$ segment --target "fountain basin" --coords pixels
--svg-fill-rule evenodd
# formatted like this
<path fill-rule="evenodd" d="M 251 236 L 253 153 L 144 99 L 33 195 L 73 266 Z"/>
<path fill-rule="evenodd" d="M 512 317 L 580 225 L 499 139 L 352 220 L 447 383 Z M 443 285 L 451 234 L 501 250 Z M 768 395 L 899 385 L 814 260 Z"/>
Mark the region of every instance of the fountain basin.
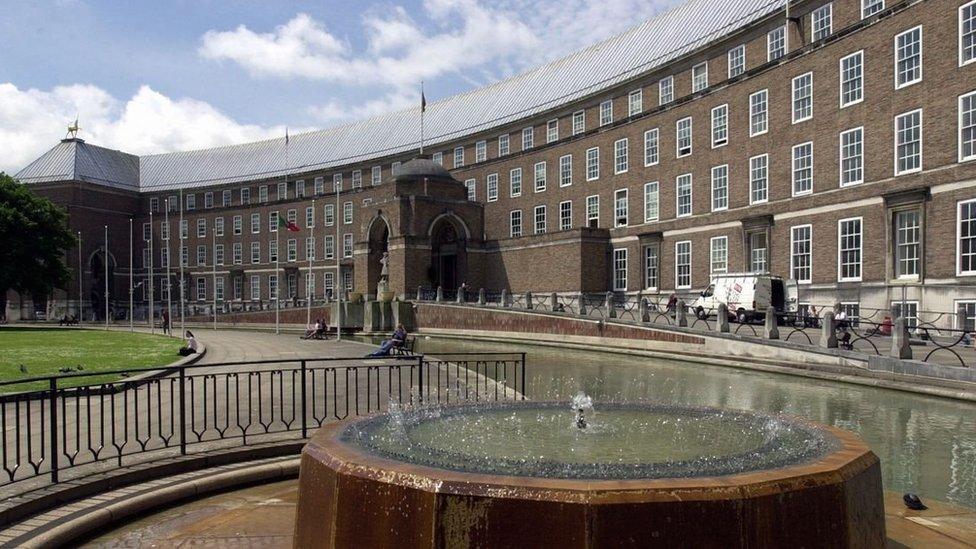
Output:
<path fill-rule="evenodd" d="M 488 547 L 509 546 L 558 547 L 679 546 L 751 547 L 774 546 L 879 547 L 885 540 L 879 459 L 857 437 L 844 431 L 795 419 L 703 408 L 624 404 L 600 404 L 585 430 L 574 430 L 574 413 L 566 403 L 522 403 L 463 405 L 379 415 L 328 425 L 319 430 L 302 453 L 295 547 Z"/>

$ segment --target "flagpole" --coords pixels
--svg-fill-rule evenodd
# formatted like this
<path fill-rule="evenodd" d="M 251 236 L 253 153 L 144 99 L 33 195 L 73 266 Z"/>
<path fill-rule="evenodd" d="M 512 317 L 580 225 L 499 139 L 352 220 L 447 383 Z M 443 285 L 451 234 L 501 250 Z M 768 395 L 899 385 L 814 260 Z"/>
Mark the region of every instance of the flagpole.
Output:
<path fill-rule="evenodd" d="M 106 224 L 104 227 L 104 238 L 105 242 L 104 247 L 104 294 L 105 316 L 106 331 L 109 329 L 109 296 L 108 292 L 109 290 L 108 271 L 109 273 L 108 264 L 108 228 Z"/>
<path fill-rule="evenodd" d="M 179 233 L 180 237 L 179 264 L 179 277 L 180 305 L 181 338 L 185 337 L 185 330 L 184 311 L 185 307 L 184 286 L 184 265 L 182 260 L 184 243 L 183 226 L 184 221 L 183 216 L 183 211 L 184 201 L 182 187 L 179 190 Z"/>
<path fill-rule="evenodd" d="M 171 279 L 170 267 L 172 260 L 170 243 L 172 230 L 168 218 L 168 213 L 171 208 L 168 197 L 165 202 L 166 204 L 165 218 L 166 230 L 166 262 L 165 266 L 166 270 L 166 282 L 165 286 L 166 290 L 166 311 L 170 318 L 167 328 L 169 328 L 170 333 L 167 335 L 171 336 L 171 325 L 172 320 L 171 303 L 171 292 L 172 288 Z"/>
<path fill-rule="evenodd" d="M 424 84 L 421 80 L 421 117 L 421 127 L 420 150 L 420 155 L 423 155 L 424 143 L 424 123 L 426 102 L 424 92 Z"/>
<path fill-rule="evenodd" d="M 337 336 L 336 341 L 341 341 L 342 311 L 343 306 L 341 297 L 340 286 L 342 284 L 341 275 L 341 251 L 343 245 L 340 236 L 341 225 L 340 218 L 343 214 L 340 208 L 340 187 L 334 184 L 336 196 L 336 211 L 334 218 L 336 229 L 336 239 L 334 249 L 334 253 L 336 261 L 336 272 L 334 286 L 334 295 L 336 298 L 336 320 Z"/>
<path fill-rule="evenodd" d="M 214 253 L 212 270 L 213 286 L 213 329 L 217 330 L 217 281 L 216 258 L 217 260 L 216 251 L 216 231 L 215 228 L 212 232 L 212 240 Z"/>
<path fill-rule="evenodd" d="M 274 290 L 271 296 L 274 300 L 275 306 L 275 333 L 279 334 L 279 302 L 280 284 L 279 271 L 280 267 L 279 263 L 280 255 L 279 239 L 281 218 L 280 220 L 280 212 L 276 211 L 275 214 L 276 219 L 275 234 L 275 280 L 276 282 Z"/>
<path fill-rule="evenodd" d="M 130 332 L 134 331 L 134 314 L 133 291 L 134 291 L 133 284 L 133 273 L 134 269 L 133 260 L 133 220 L 130 216 L 129 222 L 130 234 L 129 267 L 129 303 L 130 307 L 129 312 L 129 318 Z"/>
<path fill-rule="evenodd" d="M 151 333 L 155 334 L 154 313 L 154 248 L 153 243 L 154 229 L 153 212 L 150 212 L 149 257 L 149 270 L 148 274 L 149 292 L 149 310 L 148 315 Z"/>
<path fill-rule="evenodd" d="M 82 258 L 82 235 L 79 229 L 78 234 L 78 285 L 79 291 L 78 302 L 78 316 L 79 326 L 83 321 L 83 281 Z"/>
<path fill-rule="evenodd" d="M 315 252 L 314 231 L 315 199 L 312 200 L 313 224 L 310 231 L 311 245 L 311 250 L 307 244 L 306 248 L 306 252 L 308 256 L 309 270 L 306 279 L 307 309 L 307 320 L 306 325 L 310 324 L 311 305 L 313 297 L 314 283 L 309 283 L 313 273 L 313 257 Z"/>

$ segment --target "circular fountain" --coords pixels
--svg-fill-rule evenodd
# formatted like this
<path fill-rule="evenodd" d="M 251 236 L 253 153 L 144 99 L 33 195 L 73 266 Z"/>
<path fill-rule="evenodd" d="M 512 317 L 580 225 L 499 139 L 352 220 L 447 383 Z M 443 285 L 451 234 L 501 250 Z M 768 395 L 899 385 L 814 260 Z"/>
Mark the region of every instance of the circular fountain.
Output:
<path fill-rule="evenodd" d="M 305 448 L 302 457 L 295 547 L 328 546 L 343 547 L 648 546 L 883 546 L 885 539 L 880 467 L 877 457 L 851 433 L 797 419 L 718 409 L 664 405 L 607 403 L 595 406 L 581 395 L 572 402 L 529 402 L 462 405 L 401 410 L 323 427 Z"/>

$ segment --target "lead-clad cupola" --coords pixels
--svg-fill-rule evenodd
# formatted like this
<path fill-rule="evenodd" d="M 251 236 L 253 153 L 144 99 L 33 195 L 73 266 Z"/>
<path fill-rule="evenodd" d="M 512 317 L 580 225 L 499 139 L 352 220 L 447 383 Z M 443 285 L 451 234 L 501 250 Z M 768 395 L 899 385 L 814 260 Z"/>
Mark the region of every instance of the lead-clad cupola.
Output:
<path fill-rule="evenodd" d="M 431 181 L 455 181 L 449 171 L 439 164 L 426 157 L 422 156 L 413 159 L 401 165 L 395 178 L 396 182 L 401 183 L 419 181 L 425 178 Z"/>

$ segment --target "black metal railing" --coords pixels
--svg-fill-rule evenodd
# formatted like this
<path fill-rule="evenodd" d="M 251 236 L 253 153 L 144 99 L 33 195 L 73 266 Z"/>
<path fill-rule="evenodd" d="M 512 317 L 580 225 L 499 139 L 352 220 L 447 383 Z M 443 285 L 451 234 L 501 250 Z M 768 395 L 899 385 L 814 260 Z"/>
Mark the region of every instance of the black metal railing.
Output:
<path fill-rule="evenodd" d="M 86 384 L 77 382 L 83 377 L 159 372 L 158 367 L 35 378 L 0 382 L 0 419 L 1 487 L 34 479 L 42 484 L 62 482 L 67 471 L 72 479 L 113 467 L 238 446 L 307 438 L 312 430 L 328 422 L 387 409 L 390 403 L 413 404 L 524 399 L 526 378 L 524 353 L 456 353 L 434 357 L 419 355 L 357 359 L 343 358 L 309 358 L 194 365 L 173 368 L 153 377 Z M 48 389 L 12 393 L 20 384 L 44 382 Z"/>

